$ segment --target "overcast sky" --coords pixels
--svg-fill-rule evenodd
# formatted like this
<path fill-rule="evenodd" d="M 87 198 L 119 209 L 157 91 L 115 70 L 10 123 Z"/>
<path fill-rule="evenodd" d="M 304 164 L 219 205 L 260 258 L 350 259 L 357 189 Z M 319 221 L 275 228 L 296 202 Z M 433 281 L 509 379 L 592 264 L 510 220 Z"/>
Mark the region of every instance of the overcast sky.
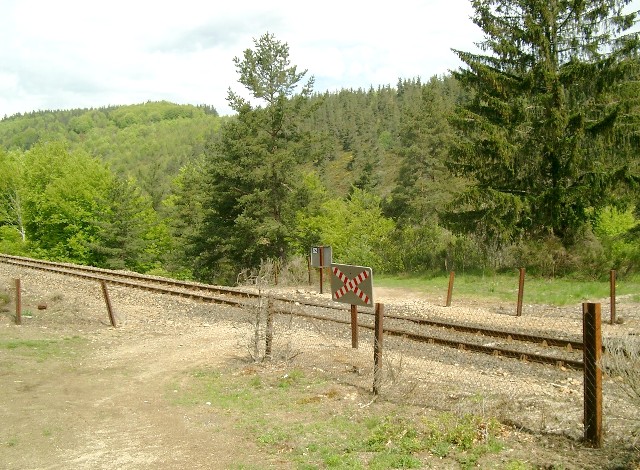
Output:
<path fill-rule="evenodd" d="M 234 0 L 222 2 L 199 0 L 55 0 L 0 0 L 0 117 L 37 110 L 83 108 L 166 100 L 183 104 L 211 104 L 222 114 L 231 113 L 226 101 L 228 87 L 242 92 L 232 59 L 255 45 L 252 40 L 268 32 L 289 45 L 291 63 L 315 77 L 314 91 L 319 92 L 390 84 L 394 86 L 399 78 L 428 77 L 445 74 L 461 65 L 451 49 L 474 50 L 474 43 L 482 38 L 481 31 L 469 20 L 472 12 L 469 0 L 402 0 L 390 2 L 270 0 Z"/>

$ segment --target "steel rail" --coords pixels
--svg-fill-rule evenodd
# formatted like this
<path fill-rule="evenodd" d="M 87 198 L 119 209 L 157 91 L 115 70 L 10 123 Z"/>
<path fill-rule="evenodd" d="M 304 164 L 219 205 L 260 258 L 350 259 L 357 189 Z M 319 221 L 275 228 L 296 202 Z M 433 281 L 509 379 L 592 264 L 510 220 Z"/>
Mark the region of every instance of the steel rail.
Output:
<path fill-rule="evenodd" d="M 539 354 L 492 346 L 481 345 L 459 340 L 451 340 L 431 335 L 425 335 L 412 332 L 406 330 L 384 327 L 384 333 L 390 335 L 425 343 L 443 345 L 466 351 L 470 351 L 487 354 L 494 356 L 513 358 L 525 361 L 560 366 L 564 366 L 578 370 L 582 370 L 584 366 L 583 361 Z M 312 314 L 301 312 L 295 312 L 283 310 L 277 310 L 277 313 L 292 315 L 312 319 L 350 325 L 350 320 L 327 317 L 322 315 Z M 374 330 L 374 325 L 359 323 L 358 327 L 370 330 Z"/>
<path fill-rule="evenodd" d="M 180 287 L 186 289 L 195 289 L 248 298 L 258 298 L 259 294 L 236 289 L 162 278 L 134 273 L 123 273 L 105 269 L 66 263 L 58 263 L 42 260 L 0 254 L 0 262 L 60 274 L 88 279 L 104 281 L 110 284 L 168 294 L 204 302 L 224 304 L 241 307 L 247 304 L 235 299 L 227 299 L 201 293 L 188 292 L 172 289 L 166 286 Z M 548 364 L 557 364 L 561 363 L 574 368 L 582 368 L 582 362 L 578 361 L 477 344 L 463 341 L 445 339 L 432 335 L 424 335 L 400 329 L 384 328 L 385 333 L 418 341 L 444 345 L 466 350 Z M 552 338 L 497 330 L 426 319 L 419 317 L 392 315 L 385 315 L 386 318 L 462 332 L 523 342 L 535 343 L 552 347 L 565 347 L 570 350 L 582 350 L 582 343 L 566 339 Z M 344 324 L 349 324 L 350 320 L 285 310 L 277 310 L 281 313 Z M 343 307 L 288 299 L 283 297 L 272 297 L 276 300 L 298 305 L 339 310 L 347 310 Z M 132 281 L 136 280 L 161 284 L 161 288 Z M 373 329 L 373 325 L 361 323 L 357 326 L 367 329 Z M 114 277 L 128 279 L 128 281 L 114 279 Z M 368 316 L 373 313 L 364 311 Z"/>
<path fill-rule="evenodd" d="M 7 255 L 0 255 L 0 262 L 58 274 L 68 275 L 74 277 L 99 281 L 104 281 L 109 284 L 178 296 L 206 302 L 224 304 L 236 306 L 243 306 L 244 302 L 234 299 L 227 299 L 199 293 L 193 293 L 171 289 L 165 285 L 169 285 L 201 289 L 196 285 L 191 285 L 179 281 L 175 283 L 171 282 L 166 282 L 150 276 L 142 276 L 142 277 L 120 273 L 115 273 L 115 276 L 130 280 L 137 279 L 144 279 L 148 281 L 153 281 L 163 285 L 162 287 L 123 280 L 113 279 L 112 275 L 112 271 L 88 267 L 81 267 L 91 269 L 82 269 L 75 266 L 70 268 L 64 264 L 42 261 L 23 260 L 12 259 L 7 259 Z M 234 296 L 258 297 L 256 294 L 234 291 Z M 230 293 L 223 289 L 219 290 L 211 289 L 220 293 Z M 95 274 L 99 272 L 106 275 Z"/>

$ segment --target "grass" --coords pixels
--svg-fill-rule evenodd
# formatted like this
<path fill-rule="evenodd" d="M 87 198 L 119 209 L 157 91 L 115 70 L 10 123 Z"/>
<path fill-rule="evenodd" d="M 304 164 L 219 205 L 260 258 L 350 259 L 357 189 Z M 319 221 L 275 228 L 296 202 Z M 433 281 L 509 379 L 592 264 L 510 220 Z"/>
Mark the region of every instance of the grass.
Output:
<path fill-rule="evenodd" d="M 610 296 L 610 286 L 608 280 L 600 281 L 587 281 L 568 279 L 543 279 L 525 275 L 524 294 L 524 302 L 532 304 L 547 304 L 560 306 L 606 298 Z M 459 298 L 472 299 L 492 299 L 504 301 L 516 301 L 518 293 L 519 272 L 515 271 L 511 274 L 499 274 L 483 276 L 479 275 L 456 275 L 453 290 L 453 299 Z M 449 276 L 425 277 L 396 277 L 380 275 L 375 277 L 375 285 L 381 287 L 403 288 L 420 292 L 427 295 L 432 295 L 445 298 L 447 293 Z M 632 295 L 635 302 L 640 300 L 640 280 L 618 280 L 616 284 L 616 296 Z"/>
<path fill-rule="evenodd" d="M 76 336 L 59 339 L 8 339 L 0 338 L 0 350 L 5 349 L 10 351 L 19 356 L 34 358 L 39 362 L 43 362 L 49 359 L 63 357 L 73 353 L 74 346 L 84 341 L 81 337 Z"/>
<path fill-rule="evenodd" d="M 190 407 L 205 405 L 234 418 L 239 430 L 267 452 L 286 458 L 298 469 L 366 469 L 423 468 L 427 458 L 456 464 L 463 469 L 476 467 L 484 455 L 500 453 L 503 448 L 497 438 L 501 428 L 496 420 L 474 415 L 457 415 L 449 413 L 426 417 L 416 409 L 395 408 L 392 413 L 374 403 L 364 407 L 344 398 L 345 392 L 320 378 L 306 376 L 301 370 L 293 369 L 285 373 L 251 368 L 240 373 L 216 370 L 196 370 L 175 379 L 168 389 L 169 400 L 176 406 Z"/>

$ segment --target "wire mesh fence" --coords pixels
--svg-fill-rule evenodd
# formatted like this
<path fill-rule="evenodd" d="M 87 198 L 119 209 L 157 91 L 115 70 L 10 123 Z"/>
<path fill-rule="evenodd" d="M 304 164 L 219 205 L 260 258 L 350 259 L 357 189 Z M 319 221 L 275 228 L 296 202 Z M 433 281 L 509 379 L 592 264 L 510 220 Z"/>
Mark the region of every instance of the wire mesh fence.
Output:
<path fill-rule="evenodd" d="M 537 433 L 557 433 L 581 439 L 584 433 L 585 374 L 581 368 L 569 366 L 570 357 L 582 361 L 583 313 L 579 306 L 525 305 L 521 316 L 517 316 L 512 305 L 493 301 L 455 302 L 453 306 L 445 307 L 444 295 L 434 303 L 409 296 L 398 298 L 379 296 L 385 303 L 383 347 L 378 399 L 401 404 L 419 405 L 443 411 L 496 417 L 504 423 Z M 136 329 L 152 322 L 173 327 L 178 334 L 195 319 L 206 325 L 222 320 L 234 322 L 242 340 L 239 349 L 248 361 L 279 361 L 291 367 L 317 372 L 336 382 L 352 386 L 363 407 L 374 398 L 374 333 L 373 308 L 358 311 L 358 348 L 352 347 L 349 306 L 331 303 L 331 292 L 320 295 L 312 288 L 300 287 L 293 290 L 300 302 L 277 302 L 283 291 L 268 285 L 260 276 L 250 275 L 246 279 L 263 295 L 257 302 L 249 303 L 242 309 L 195 303 L 189 300 L 172 300 L 172 306 L 160 305 L 154 315 L 149 314 L 154 294 L 143 300 L 141 294 L 129 295 L 130 289 L 114 288 L 112 292 L 118 324 Z M 617 312 L 625 322 L 610 324 L 607 303 L 603 302 L 601 326 L 604 349 L 602 358 L 603 422 L 605 436 L 639 442 L 640 408 L 640 341 L 636 335 L 640 324 L 638 305 L 632 298 L 623 298 L 617 305 Z M 12 314 L 15 289 L 12 272 L 0 293 L 0 303 L 8 314 Z M 91 288 L 92 308 L 102 324 L 108 325 L 103 299 L 97 284 Z M 63 293 L 67 297 L 78 296 L 78 303 L 86 303 L 88 288 L 76 280 L 68 281 L 71 288 Z M 92 320 L 74 312 L 73 321 L 86 327 Z M 558 360 L 540 364 L 533 355 L 545 355 Z M 516 351 L 514 357 L 494 351 Z M 562 340 L 557 347 L 549 341 L 554 338 Z M 483 346 L 485 354 L 477 352 L 474 345 Z M 306 303 L 326 305 L 310 308 Z M 406 317 L 421 321 L 405 321 Z"/>

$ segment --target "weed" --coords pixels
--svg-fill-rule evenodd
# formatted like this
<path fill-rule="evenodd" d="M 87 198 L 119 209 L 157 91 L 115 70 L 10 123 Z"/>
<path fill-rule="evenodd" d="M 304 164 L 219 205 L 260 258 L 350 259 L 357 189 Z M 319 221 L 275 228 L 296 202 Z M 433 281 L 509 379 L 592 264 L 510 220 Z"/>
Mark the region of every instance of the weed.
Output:
<path fill-rule="evenodd" d="M 75 346 L 80 342 L 85 340 L 78 336 L 61 339 L 40 339 L 36 340 L 20 339 L 0 339 L 0 349 L 6 349 L 22 356 L 35 358 L 39 363 L 49 359 L 63 357 L 73 354 Z"/>
<path fill-rule="evenodd" d="M 531 470 L 533 467 L 530 465 L 519 460 L 513 460 L 515 461 L 510 461 L 506 463 L 504 469 L 507 470 Z"/>
<path fill-rule="evenodd" d="M 605 371 L 612 376 L 620 379 L 616 382 L 621 388 L 637 406 L 640 406 L 640 340 L 635 334 L 628 334 L 623 336 L 605 338 L 603 342 L 605 353 L 602 358 L 602 366 Z"/>
<path fill-rule="evenodd" d="M 294 370 L 285 374 L 279 379 L 278 383 L 278 387 L 285 389 L 287 389 L 291 386 L 300 382 L 304 378 L 304 374 L 299 370 Z"/>
<path fill-rule="evenodd" d="M 340 401 L 341 393 L 334 387 L 327 388 L 324 381 L 310 379 L 298 369 L 269 376 L 270 368 L 265 368 L 250 375 L 227 373 L 214 370 L 197 370 L 179 378 L 172 385 L 172 399 L 177 406 L 191 406 L 209 402 L 212 408 L 231 412 L 238 417 L 238 425 L 246 428 L 260 446 L 281 456 L 285 455 L 299 468 L 364 469 L 419 468 L 423 465 L 419 455 L 427 453 L 450 459 L 463 468 L 469 468 L 477 464 L 480 458 L 488 453 L 498 453 L 503 447 L 494 437 L 500 429 L 496 421 L 473 415 L 441 414 L 432 419 L 417 419 L 409 413 L 386 414 L 372 409 L 354 409 Z"/>

